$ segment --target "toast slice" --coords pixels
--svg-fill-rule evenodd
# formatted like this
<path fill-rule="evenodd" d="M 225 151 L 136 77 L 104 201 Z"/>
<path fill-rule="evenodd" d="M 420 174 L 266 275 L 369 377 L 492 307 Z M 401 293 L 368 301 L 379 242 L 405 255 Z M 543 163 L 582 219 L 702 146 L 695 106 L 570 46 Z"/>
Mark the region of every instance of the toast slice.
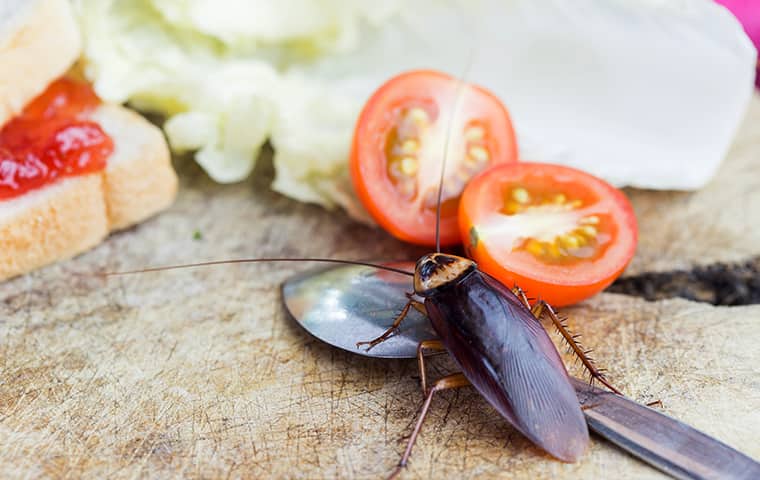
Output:
<path fill-rule="evenodd" d="M 98 244 L 112 231 L 133 225 L 167 207 L 176 195 L 177 179 L 171 165 L 168 147 L 160 130 L 137 114 L 120 106 L 102 104 L 88 115 L 113 139 L 114 149 L 103 171 L 80 176 L 68 177 L 13 199 L 0 201 L 0 280 L 24 273 L 53 262 L 72 257 Z M 5 72 L 0 81 L 0 127 L 22 111 L 27 104 L 45 90 L 49 84 L 67 72 L 81 54 L 81 38 L 68 0 L 1 0 L 0 5 L 0 71 Z"/>
<path fill-rule="evenodd" d="M 17 198 L 0 202 L 0 280 L 30 271 L 41 266 L 72 257 L 100 243 L 111 231 L 131 226 L 167 207 L 175 198 L 177 187 L 177 178 L 171 165 L 169 151 L 161 131 L 138 114 L 119 106 L 104 104 L 92 112 L 91 116 L 114 141 L 114 149 L 103 172 L 67 178 L 27 193 Z"/>

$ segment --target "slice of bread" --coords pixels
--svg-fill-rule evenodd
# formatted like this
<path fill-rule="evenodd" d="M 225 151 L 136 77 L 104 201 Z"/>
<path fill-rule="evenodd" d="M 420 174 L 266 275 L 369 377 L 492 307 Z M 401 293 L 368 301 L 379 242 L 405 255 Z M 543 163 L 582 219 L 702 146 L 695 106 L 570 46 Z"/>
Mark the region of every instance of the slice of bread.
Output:
<path fill-rule="evenodd" d="M 24 273 L 53 262 L 71 257 L 99 244 L 111 231 L 128 227 L 143 220 L 168 206 L 176 196 L 177 178 L 172 168 L 167 144 L 160 130 L 137 114 L 120 106 L 102 105 L 90 114 L 91 119 L 97 122 L 114 141 L 114 149 L 103 172 L 66 178 L 13 199 L 0 201 L 0 280 Z M 0 70 L 4 73 L 0 81 L 0 127 L 20 112 L 34 98 L 43 92 L 48 85 L 68 71 L 81 53 L 81 38 L 68 0 L 0 0 Z"/>
<path fill-rule="evenodd" d="M 114 141 L 114 150 L 103 172 L 67 178 L 10 200 L 0 201 L 0 280 L 24 273 L 47 264 L 74 256 L 96 245 L 106 237 L 110 231 L 131 226 L 167 207 L 174 199 L 177 188 L 177 179 L 171 165 L 169 152 L 161 131 L 139 115 L 120 106 L 102 105 L 90 115 Z"/>
<path fill-rule="evenodd" d="M 0 127 L 18 113 L 34 98 L 43 92 L 53 80 L 63 75 L 79 57 L 81 49 L 81 37 L 68 0 L 1 0 L 0 5 L 0 71 L 3 72 L 0 78 Z"/>

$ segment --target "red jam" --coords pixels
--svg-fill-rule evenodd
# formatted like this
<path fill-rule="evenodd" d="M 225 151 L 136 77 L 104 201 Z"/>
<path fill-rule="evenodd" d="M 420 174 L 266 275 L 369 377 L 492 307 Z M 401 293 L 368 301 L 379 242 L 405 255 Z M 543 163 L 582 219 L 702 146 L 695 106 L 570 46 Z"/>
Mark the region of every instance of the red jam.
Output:
<path fill-rule="evenodd" d="M 0 201 L 16 197 L 65 177 L 101 171 L 105 166 L 107 158 L 113 152 L 113 141 L 98 124 L 85 118 L 87 113 L 99 105 L 100 101 L 88 84 L 68 78 L 61 78 L 49 86 L 47 90 L 31 102 L 23 111 L 0 130 Z"/>

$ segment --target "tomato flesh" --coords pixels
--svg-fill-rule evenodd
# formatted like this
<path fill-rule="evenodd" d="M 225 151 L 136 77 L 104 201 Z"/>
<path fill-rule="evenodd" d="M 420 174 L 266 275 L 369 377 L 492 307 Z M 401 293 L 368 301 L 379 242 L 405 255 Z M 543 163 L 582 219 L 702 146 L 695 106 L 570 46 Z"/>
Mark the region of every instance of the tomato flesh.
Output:
<path fill-rule="evenodd" d="M 446 74 L 430 71 L 412 71 L 395 77 L 382 86 L 368 101 L 358 120 L 353 140 L 350 165 L 354 187 L 364 206 L 380 225 L 397 238 L 413 243 L 430 246 L 435 245 L 436 212 L 442 159 L 446 157 L 445 174 L 441 192 L 441 218 L 440 239 L 442 246 L 459 243 L 457 216 L 460 195 L 469 179 L 493 164 L 517 161 L 517 150 L 514 132 L 508 113 L 500 101 L 489 92 L 475 85 L 464 85 Z"/>
<path fill-rule="evenodd" d="M 634 254 L 637 240 L 637 227 L 632 207 L 623 193 L 603 181 L 584 172 L 567 167 L 534 163 L 497 165 L 477 177 L 465 188 L 459 210 L 460 230 L 468 255 L 478 263 L 480 268 L 509 286 L 518 285 L 533 297 L 543 299 L 556 306 L 570 305 L 589 297 L 605 288 L 621 274 Z"/>

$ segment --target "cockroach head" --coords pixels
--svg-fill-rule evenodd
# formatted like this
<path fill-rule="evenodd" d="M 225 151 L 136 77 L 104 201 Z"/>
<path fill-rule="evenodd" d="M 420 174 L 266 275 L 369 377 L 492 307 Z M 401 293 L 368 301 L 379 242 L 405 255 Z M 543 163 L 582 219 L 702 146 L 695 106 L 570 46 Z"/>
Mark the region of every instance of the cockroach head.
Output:
<path fill-rule="evenodd" d="M 415 293 L 423 297 L 432 295 L 437 289 L 454 283 L 477 267 L 472 260 L 458 256 L 439 253 L 425 255 L 418 260 L 415 268 L 414 279 L 414 285 Z"/>

